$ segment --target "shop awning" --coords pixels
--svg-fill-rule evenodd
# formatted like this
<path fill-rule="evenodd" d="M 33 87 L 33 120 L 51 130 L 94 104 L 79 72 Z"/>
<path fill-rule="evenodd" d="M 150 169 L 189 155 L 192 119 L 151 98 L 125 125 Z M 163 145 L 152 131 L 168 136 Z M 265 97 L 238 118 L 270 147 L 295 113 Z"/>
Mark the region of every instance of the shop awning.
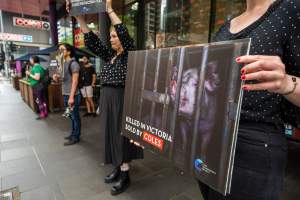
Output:
<path fill-rule="evenodd" d="M 58 45 L 53 46 L 42 50 L 40 50 L 29 54 L 34 55 L 49 55 L 54 52 L 58 50 Z M 85 55 L 89 55 L 91 57 L 95 57 L 95 55 L 94 55 L 90 52 L 86 50 L 84 50 L 73 47 L 74 50 L 77 57 L 81 57 Z"/>
<path fill-rule="evenodd" d="M 31 54 L 27 54 L 25 55 L 20 57 L 14 60 L 19 61 L 29 61 L 31 56 L 33 55 Z M 41 63 L 42 62 L 47 62 L 47 60 L 43 59 L 45 58 L 39 57 Z"/>

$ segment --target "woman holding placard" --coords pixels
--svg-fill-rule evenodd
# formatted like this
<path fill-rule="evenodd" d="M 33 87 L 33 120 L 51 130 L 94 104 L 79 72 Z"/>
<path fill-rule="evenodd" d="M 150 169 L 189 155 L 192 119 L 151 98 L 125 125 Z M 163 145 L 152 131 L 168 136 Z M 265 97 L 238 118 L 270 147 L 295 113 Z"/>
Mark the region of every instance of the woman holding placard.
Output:
<path fill-rule="evenodd" d="M 81 29 L 84 34 L 85 39 L 85 43 L 88 49 L 105 61 L 105 64 L 102 69 L 100 75 L 102 89 L 101 92 L 99 105 L 100 111 L 100 121 L 101 131 L 105 136 L 105 164 L 112 164 L 115 168 L 112 173 L 105 177 L 105 183 L 111 183 L 116 182 L 116 184 L 112 187 L 111 192 L 112 195 L 116 195 L 125 191 L 130 184 L 129 169 L 129 162 L 133 159 L 143 158 L 143 150 L 136 146 L 127 139 L 121 135 L 121 125 L 123 106 L 124 92 L 127 68 L 128 52 L 129 51 L 134 49 L 134 41 L 130 36 L 126 27 L 121 21 L 112 8 L 112 0 L 107 0 L 107 13 L 113 26 L 114 26 L 110 34 L 110 45 L 105 45 L 88 27 L 83 16 L 75 16 L 80 25 Z M 67 10 L 70 11 L 71 5 L 69 0 L 67 0 Z"/>
<path fill-rule="evenodd" d="M 300 2 L 295 0 L 247 0 L 247 8 L 244 13 L 228 22 L 220 29 L 216 36 L 216 41 L 233 40 L 245 38 L 251 38 L 252 42 L 250 56 L 239 57 L 236 61 L 242 65 L 241 74 L 241 79 L 246 82 L 243 87 L 244 93 L 236 151 L 232 181 L 231 194 L 225 197 L 209 188 L 209 187 L 200 183 L 200 188 L 205 200 L 279 200 L 283 186 L 284 175 L 287 159 L 287 143 L 284 134 L 284 123 L 290 123 L 295 126 L 300 127 L 300 77 Z"/>

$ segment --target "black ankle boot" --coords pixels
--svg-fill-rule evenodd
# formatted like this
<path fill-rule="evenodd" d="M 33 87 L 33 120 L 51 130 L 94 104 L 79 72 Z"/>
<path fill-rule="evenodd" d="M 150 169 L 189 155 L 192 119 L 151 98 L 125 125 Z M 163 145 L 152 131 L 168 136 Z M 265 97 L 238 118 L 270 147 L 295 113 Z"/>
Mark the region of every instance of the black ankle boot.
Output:
<path fill-rule="evenodd" d="M 112 183 L 118 181 L 120 174 L 121 170 L 120 172 L 120 167 L 115 168 L 109 175 L 108 175 L 104 178 L 104 182 L 107 183 Z"/>
<path fill-rule="evenodd" d="M 130 183 L 129 171 L 121 171 L 120 176 L 120 178 L 118 182 L 112 187 L 111 191 L 111 195 L 117 195 L 123 192 L 129 187 Z"/>

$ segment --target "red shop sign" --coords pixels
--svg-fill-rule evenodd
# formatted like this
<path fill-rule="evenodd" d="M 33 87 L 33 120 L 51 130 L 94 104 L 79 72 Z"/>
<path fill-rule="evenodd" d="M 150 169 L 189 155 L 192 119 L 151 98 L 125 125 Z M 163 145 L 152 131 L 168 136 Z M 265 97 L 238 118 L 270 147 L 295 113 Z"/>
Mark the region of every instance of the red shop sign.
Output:
<path fill-rule="evenodd" d="M 13 22 L 14 26 L 19 26 L 28 28 L 32 28 L 44 30 L 49 30 L 50 28 L 50 24 L 49 22 L 36 20 L 28 19 L 23 18 L 13 17 Z"/>

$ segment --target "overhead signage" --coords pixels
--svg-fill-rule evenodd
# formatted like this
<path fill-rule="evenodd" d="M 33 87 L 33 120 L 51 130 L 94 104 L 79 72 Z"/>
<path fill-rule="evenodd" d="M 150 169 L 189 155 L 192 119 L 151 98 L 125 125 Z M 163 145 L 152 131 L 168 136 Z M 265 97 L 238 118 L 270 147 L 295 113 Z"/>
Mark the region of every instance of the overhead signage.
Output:
<path fill-rule="evenodd" d="M 13 22 L 14 26 L 17 26 L 27 28 L 31 28 L 43 30 L 49 30 L 50 28 L 50 23 L 45 21 L 36 20 L 23 18 L 15 17 L 13 17 Z"/>
<path fill-rule="evenodd" d="M 24 42 L 28 42 L 32 43 L 33 41 L 33 37 L 30 35 L 22 35 L 18 34 L 6 33 L 0 33 L 0 40 L 5 41 L 13 41 Z"/>

